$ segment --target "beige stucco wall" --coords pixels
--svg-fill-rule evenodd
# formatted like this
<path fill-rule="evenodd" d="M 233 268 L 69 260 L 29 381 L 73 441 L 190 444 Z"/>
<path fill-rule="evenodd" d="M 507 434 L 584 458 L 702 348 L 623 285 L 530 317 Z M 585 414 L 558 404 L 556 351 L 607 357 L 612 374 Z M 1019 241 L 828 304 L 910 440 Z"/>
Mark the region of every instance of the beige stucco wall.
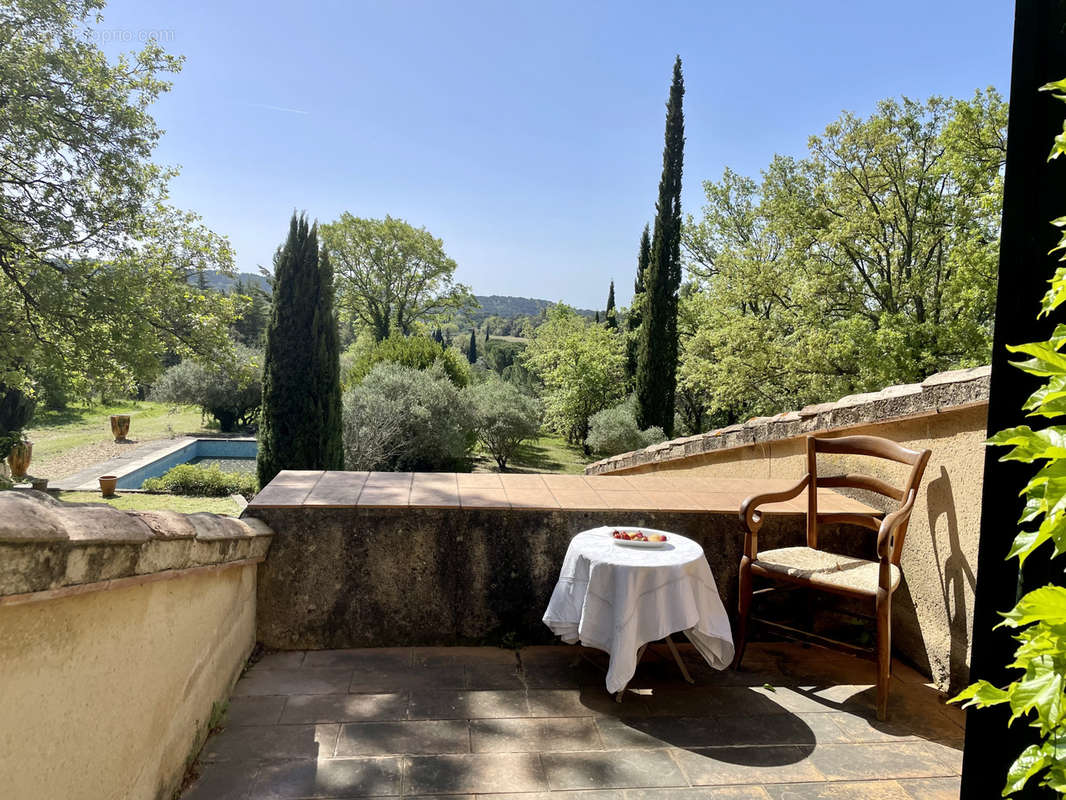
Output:
<path fill-rule="evenodd" d="M 913 513 L 902 556 L 904 582 L 894 596 L 894 649 L 933 678 L 939 687 L 952 692 L 966 684 L 979 530 L 987 402 L 878 423 L 839 429 L 829 435 L 867 433 L 885 437 L 915 449 L 928 448 L 933 451 Z M 805 472 L 805 440 L 801 436 L 711 452 L 666 462 L 645 464 L 616 474 L 676 471 L 719 477 L 798 478 Z M 877 475 L 901 484 L 907 468 L 868 459 L 821 456 L 818 471 L 827 475 L 851 461 L 846 470 Z"/>
<path fill-rule="evenodd" d="M 9 606 L 0 605 L 0 795 L 7 800 L 169 800 L 209 720 L 214 702 L 224 701 L 254 643 L 256 566 L 247 564 L 182 577 Z"/>

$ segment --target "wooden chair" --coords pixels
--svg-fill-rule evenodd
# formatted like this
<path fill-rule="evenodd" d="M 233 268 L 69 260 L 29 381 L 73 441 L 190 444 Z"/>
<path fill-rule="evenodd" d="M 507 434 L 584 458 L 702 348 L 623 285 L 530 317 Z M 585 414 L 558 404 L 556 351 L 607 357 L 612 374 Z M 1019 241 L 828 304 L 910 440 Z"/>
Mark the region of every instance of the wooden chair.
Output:
<path fill-rule="evenodd" d="M 739 569 L 739 608 L 734 669 L 740 666 L 746 642 L 753 591 L 752 576 L 850 597 L 873 600 L 877 631 L 877 649 L 862 652 L 877 658 L 877 719 L 886 719 L 891 663 L 891 595 L 901 580 L 900 559 L 909 519 L 931 450 L 914 451 L 882 437 L 857 435 L 834 438 L 809 437 L 807 443 L 807 474 L 788 490 L 749 497 L 740 506 L 739 516 L 745 531 L 744 552 Z M 793 499 L 807 489 L 806 546 L 780 548 L 759 553 L 757 546 L 758 533 L 763 521 L 759 505 Z M 820 453 L 871 456 L 911 465 L 906 484 L 901 490 L 876 477 L 852 474 L 818 477 L 816 456 Z M 851 523 L 877 531 L 876 561 L 845 557 L 819 549 L 818 534 L 821 523 Z M 854 488 L 872 491 L 900 502 L 898 508 L 885 516 L 867 514 L 818 512 L 818 488 Z M 766 623 L 802 637 L 827 642 L 833 641 L 772 623 Z"/>

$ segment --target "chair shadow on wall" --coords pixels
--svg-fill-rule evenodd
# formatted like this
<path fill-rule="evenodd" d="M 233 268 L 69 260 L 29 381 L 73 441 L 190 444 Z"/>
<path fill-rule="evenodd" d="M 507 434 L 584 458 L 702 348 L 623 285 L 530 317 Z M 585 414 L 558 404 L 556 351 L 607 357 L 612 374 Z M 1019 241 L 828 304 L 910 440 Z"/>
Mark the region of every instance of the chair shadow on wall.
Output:
<path fill-rule="evenodd" d="M 950 640 L 949 667 L 951 676 L 965 675 L 967 670 L 969 637 L 968 626 L 968 606 L 967 595 L 972 596 L 975 589 L 976 578 L 972 568 L 962 550 L 954 497 L 950 477 L 945 467 L 941 466 L 939 476 L 928 483 L 927 501 L 931 542 L 937 563 L 941 565 L 939 572 L 942 595 L 948 620 Z M 938 544 L 937 525 L 942 515 L 945 519 L 948 547 L 946 557 L 942 557 Z M 951 691 L 963 688 L 952 684 Z"/>

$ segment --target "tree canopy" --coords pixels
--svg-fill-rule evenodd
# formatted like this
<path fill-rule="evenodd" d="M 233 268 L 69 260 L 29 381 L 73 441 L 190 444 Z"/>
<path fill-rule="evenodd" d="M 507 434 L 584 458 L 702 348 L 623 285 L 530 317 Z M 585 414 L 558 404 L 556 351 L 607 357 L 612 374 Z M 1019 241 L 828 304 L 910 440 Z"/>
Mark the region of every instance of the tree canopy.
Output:
<path fill-rule="evenodd" d="M 689 218 L 684 239 L 689 268 L 699 290 L 685 297 L 681 311 L 683 355 L 680 371 L 683 387 L 702 396 L 711 411 L 729 421 L 922 378 L 941 370 L 988 362 L 993 320 L 1007 104 L 990 88 L 969 99 L 884 100 L 868 119 L 846 114 L 810 140 L 806 159 L 776 156 L 757 181 L 727 169 L 720 181 L 704 183 L 707 202 L 699 219 Z"/>
<path fill-rule="evenodd" d="M 84 32 L 97 18 L 103 0 L 74 0 L 68 3 L 20 0 L 0 6 L 0 243 L 0 383 L 32 390 L 31 371 L 42 364 L 60 365 L 71 378 L 89 383 L 105 380 L 124 388 L 158 374 L 162 354 L 173 351 L 219 358 L 231 352 L 226 331 L 242 301 L 189 287 L 187 277 L 205 269 L 232 272 L 232 254 L 227 242 L 204 227 L 196 216 L 167 207 L 166 183 L 173 172 L 151 162 L 151 153 L 161 133 L 148 111 L 154 100 L 170 87 L 164 76 L 178 71 L 182 62 L 151 41 L 139 52 L 110 61 Z"/>
<path fill-rule="evenodd" d="M 568 306 L 561 304 L 548 308 L 546 322 L 538 328 L 521 358 L 521 363 L 533 371 L 544 383 L 543 398 L 545 406 L 545 421 L 548 426 L 574 443 L 584 443 L 588 434 L 589 420 L 593 414 L 618 402 L 625 395 L 624 372 L 624 346 L 621 336 L 611 329 L 591 323 Z"/>
<path fill-rule="evenodd" d="M 411 334 L 418 323 L 435 321 L 443 314 L 475 305 L 467 286 L 453 282 L 456 262 L 445 254 L 442 240 L 436 238 L 423 228 L 416 228 L 402 220 L 387 216 L 384 220 L 358 218 L 346 212 L 337 221 L 321 227 L 323 241 L 333 260 L 337 275 L 338 304 L 344 312 L 368 327 L 379 341 L 388 338 L 394 329 L 405 335 Z"/>

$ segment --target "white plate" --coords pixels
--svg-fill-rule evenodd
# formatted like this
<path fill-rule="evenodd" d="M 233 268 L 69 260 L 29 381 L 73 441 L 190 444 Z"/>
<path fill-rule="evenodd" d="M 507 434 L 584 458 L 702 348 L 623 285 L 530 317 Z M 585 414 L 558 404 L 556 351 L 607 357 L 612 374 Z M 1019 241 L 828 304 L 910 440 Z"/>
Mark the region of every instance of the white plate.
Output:
<path fill-rule="evenodd" d="M 665 548 L 669 543 L 669 541 L 657 542 L 659 541 L 645 541 L 633 540 L 617 539 L 611 538 L 616 545 L 641 548 Z"/>

